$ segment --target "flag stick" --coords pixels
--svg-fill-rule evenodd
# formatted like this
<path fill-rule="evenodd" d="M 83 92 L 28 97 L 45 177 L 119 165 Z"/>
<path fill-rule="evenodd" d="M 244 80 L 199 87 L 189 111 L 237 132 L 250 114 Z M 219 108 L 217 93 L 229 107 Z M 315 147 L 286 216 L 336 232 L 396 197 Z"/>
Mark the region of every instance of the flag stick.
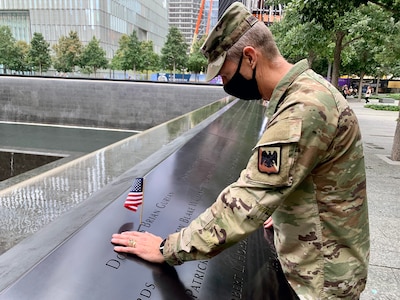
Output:
<path fill-rule="evenodd" d="M 143 197 L 142 202 L 140 214 L 139 223 L 138 229 L 140 227 L 142 223 L 142 219 L 144 206 L 144 193 L 145 181 L 143 177 L 143 181 L 142 192 L 143 196 L 141 197 Z"/>

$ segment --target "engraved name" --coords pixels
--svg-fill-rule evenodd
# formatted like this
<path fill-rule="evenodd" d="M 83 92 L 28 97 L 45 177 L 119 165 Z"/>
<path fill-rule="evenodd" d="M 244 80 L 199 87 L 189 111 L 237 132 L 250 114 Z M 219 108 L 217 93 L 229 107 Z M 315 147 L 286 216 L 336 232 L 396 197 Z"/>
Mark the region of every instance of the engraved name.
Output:
<path fill-rule="evenodd" d="M 173 192 L 169 192 L 159 203 L 158 201 L 155 205 L 157 209 L 154 209 L 152 213 L 140 224 L 138 231 L 143 232 L 147 231 L 147 229 L 142 229 L 142 227 L 149 228 L 151 227 L 152 223 L 154 223 L 160 214 L 161 213 L 161 209 L 165 209 L 169 203 L 172 198 L 174 194 Z"/>
<path fill-rule="evenodd" d="M 152 295 L 152 291 L 155 290 L 156 286 L 156 285 L 152 283 L 147 283 L 146 281 L 145 286 L 145 288 L 144 288 L 140 291 L 139 296 L 135 299 L 139 300 L 146 299 L 150 299 Z"/>
<path fill-rule="evenodd" d="M 247 258 L 247 246 L 248 248 L 247 240 L 242 240 L 242 241 L 238 243 L 238 249 L 237 249 L 235 258 L 236 262 L 234 266 L 233 282 L 232 284 L 231 299 L 234 300 L 238 299 L 242 299 L 243 290 L 244 286 L 244 281 L 245 265 Z"/>
<path fill-rule="evenodd" d="M 193 277 L 191 283 L 190 288 L 186 289 L 186 294 L 190 296 L 190 297 L 197 300 L 203 283 L 207 268 L 208 264 L 208 261 L 199 261 Z"/>

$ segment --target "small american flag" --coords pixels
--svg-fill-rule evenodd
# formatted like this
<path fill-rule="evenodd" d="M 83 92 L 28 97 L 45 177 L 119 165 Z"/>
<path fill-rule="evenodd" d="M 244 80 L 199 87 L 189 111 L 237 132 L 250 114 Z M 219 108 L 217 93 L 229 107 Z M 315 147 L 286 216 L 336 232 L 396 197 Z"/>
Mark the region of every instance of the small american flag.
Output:
<path fill-rule="evenodd" d="M 136 212 L 138 208 L 138 206 L 142 204 L 143 202 L 143 182 L 144 182 L 143 178 L 136 178 L 133 183 L 130 191 L 125 201 L 124 207 L 128 209 Z"/>

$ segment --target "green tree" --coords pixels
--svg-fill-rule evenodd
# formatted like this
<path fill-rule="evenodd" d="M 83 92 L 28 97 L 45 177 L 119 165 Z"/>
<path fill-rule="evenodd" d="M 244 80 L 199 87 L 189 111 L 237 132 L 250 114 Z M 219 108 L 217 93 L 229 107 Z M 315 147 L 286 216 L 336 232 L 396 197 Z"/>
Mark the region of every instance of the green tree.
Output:
<path fill-rule="evenodd" d="M 330 33 L 321 26 L 321 25 L 314 22 L 301 22 L 297 7 L 295 3 L 289 3 L 285 8 L 285 17 L 281 22 L 277 22 L 272 25 L 271 29 L 276 39 L 278 47 L 284 56 L 291 62 L 296 62 L 306 56 L 311 67 L 318 58 L 326 59 L 331 61 L 333 46 L 330 37 Z"/>
<path fill-rule="evenodd" d="M 342 60 L 343 70 L 346 70 L 348 74 L 357 74 L 360 79 L 359 87 L 363 86 L 363 80 L 365 75 L 377 76 L 376 70 L 379 70 L 379 62 L 377 59 L 377 54 L 384 51 L 384 44 L 387 36 L 392 36 L 393 32 L 390 19 L 388 12 L 372 4 L 367 6 L 361 6 L 358 10 L 353 13 L 354 25 L 350 27 L 352 29 L 351 34 L 354 36 L 351 43 L 343 50 Z M 361 99 L 361 88 L 359 90 L 359 99 Z"/>
<path fill-rule="evenodd" d="M 11 29 L 7 26 L 0 26 L 0 65 L 3 65 L 3 73 L 6 74 L 9 67 L 10 62 L 13 61 L 13 56 L 15 53 L 15 40 L 11 32 Z"/>
<path fill-rule="evenodd" d="M 31 41 L 31 45 L 28 54 L 28 59 L 29 63 L 33 68 L 34 71 L 38 71 L 41 74 L 49 69 L 51 65 L 50 44 L 46 41 L 41 33 L 35 32 Z"/>
<path fill-rule="evenodd" d="M 89 76 L 93 72 L 96 78 L 97 70 L 102 68 L 106 69 L 108 65 L 108 61 L 106 57 L 106 51 L 100 47 L 100 43 L 94 36 L 91 41 L 84 47 L 80 56 L 79 63 L 80 67 L 88 70 Z"/>
<path fill-rule="evenodd" d="M 29 44 L 24 41 L 17 41 L 14 45 L 14 50 L 12 56 L 10 57 L 9 66 L 10 69 L 16 72 L 23 72 L 30 71 L 30 68 L 27 56 L 30 48 Z"/>
<path fill-rule="evenodd" d="M 389 11 L 394 16 L 398 16 L 398 12 L 392 9 L 400 6 L 400 0 L 391 0 L 387 1 L 379 0 L 374 1 L 360 0 L 351 0 L 346 2 L 346 5 L 339 1 L 334 0 L 322 1 L 312 0 L 306 1 L 294 0 L 290 2 L 295 4 L 303 22 L 314 22 L 321 25 L 325 29 L 331 31 L 335 45 L 334 50 L 332 76 L 332 83 L 337 86 L 340 71 L 340 67 L 342 55 L 342 51 L 352 42 L 363 37 L 358 29 L 356 36 L 354 28 L 359 28 L 364 27 L 363 34 L 372 30 L 369 25 L 373 19 L 356 19 L 357 12 L 360 7 L 370 6 L 371 17 L 373 18 L 373 10 L 383 8 Z M 388 1 L 392 3 L 393 7 L 387 5 Z M 372 5 L 372 2 L 377 3 Z"/>
<path fill-rule="evenodd" d="M 119 42 L 119 47 L 116 52 L 111 61 L 112 69 L 121 70 L 125 71 L 124 72 L 124 76 L 126 77 L 126 72 L 130 67 L 131 66 L 127 66 L 124 62 L 124 53 L 127 51 L 128 45 L 129 36 L 124 34 L 120 37 Z"/>
<path fill-rule="evenodd" d="M 159 56 L 154 52 L 153 47 L 153 42 L 151 41 L 144 41 L 140 44 L 141 48 L 141 52 L 142 56 L 141 62 L 142 60 L 141 70 L 146 71 L 147 80 L 148 78 L 149 80 L 149 73 L 148 75 L 149 70 L 157 70 L 159 67 Z"/>
<path fill-rule="evenodd" d="M 197 74 L 198 74 L 206 69 L 208 62 L 204 55 L 200 52 L 200 48 L 204 42 L 206 38 L 204 35 L 201 39 L 196 42 L 193 46 L 193 50 L 189 55 L 187 66 L 188 70 L 194 72 L 195 74 L 195 81 L 199 81 L 198 80 Z"/>
<path fill-rule="evenodd" d="M 170 27 L 169 31 L 167 35 L 167 40 L 163 47 L 161 51 L 161 63 L 163 68 L 169 70 L 173 70 L 173 75 L 175 78 L 176 69 L 183 69 L 186 67 L 187 59 L 187 54 L 188 46 L 184 39 L 183 35 L 181 33 L 178 28 L 174 27 Z"/>
<path fill-rule="evenodd" d="M 134 78 L 136 75 L 136 70 L 138 70 L 142 69 L 142 62 L 143 56 L 141 50 L 142 50 L 139 39 L 138 39 L 136 31 L 133 31 L 131 35 L 129 36 L 128 45 L 128 50 L 125 54 L 126 63 L 130 65 L 130 70 L 131 68 L 134 72 Z"/>
<path fill-rule="evenodd" d="M 400 22 L 397 22 L 393 27 L 394 34 L 386 37 L 382 52 L 376 54 L 376 59 L 380 62 L 380 66 L 378 70 L 387 75 L 390 75 L 394 77 L 400 77 Z M 391 156 L 391 159 L 395 161 L 400 161 L 400 112 L 397 120 L 397 124 L 394 137 Z M 400 107 L 400 101 L 399 104 Z"/>
<path fill-rule="evenodd" d="M 62 72 L 71 72 L 75 70 L 75 67 L 79 65 L 79 58 L 82 51 L 82 44 L 78 36 L 77 32 L 71 31 L 68 37 L 64 36 L 61 36 L 57 44 L 55 44 L 53 48 L 55 52 L 54 66 L 57 71 Z"/>
<path fill-rule="evenodd" d="M 393 33 L 389 35 L 385 35 L 385 40 L 383 46 L 383 51 L 376 53 L 376 59 L 379 63 L 379 68 L 375 71 L 377 71 L 377 76 L 388 75 L 386 76 L 400 77 L 400 22 L 398 22 L 391 27 L 393 29 Z"/>
<path fill-rule="evenodd" d="M 372 3 L 391 13 L 395 19 L 396 22 L 400 20 L 400 0 L 347 0 L 346 2 L 334 0 L 326 0 L 322 1 L 318 0 L 313 0 L 301 1 L 295 0 L 299 5 L 299 12 L 303 21 L 310 21 L 314 20 L 325 28 L 329 29 L 334 27 L 335 19 L 344 16 L 347 11 L 367 4 Z"/>
<path fill-rule="evenodd" d="M 142 62 L 143 56 L 141 50 L 141 44 L 137 36 L 136 31 L 133 31 L 131 35 L 122 35 L 119 41 L 119 47 L 113 60 L 113 65 L 117 66 L 121 69 L 126 73 L 127 70 L 134 70 L 134 76 L 136 76 L 136 70 L 142 69 Z"/>
<path fill-rule="evenodd" d="M 355 59 L 357 64 L 361 64 L 359 72 L 372 72 L 379 75 L 392 71 L 396 71 L 398 64 L 398 59 L 399 52 L 397 47 L 399 39 L 398 34 L 389 32 L 391 28 L 395 29 L 399 27 L 400 13 L 400 0 L 350 0 L 345 3 L 335 0 L 327 0 L 323 1 L 315 0 L 302 1 L 298 0 L 293 0 L 298 6 L 298 10 L 303 21 L 314 21 L 333 33 L 335 43 L 332 81 L 337 87 L 337 81 L 339 74 L 339 70 L 342 58 L 342 51 L 354 43 L 353 47 L 354 51 L 359 56 Z M 400 160 L 400 118 L 399 117 L 395 134 L 391 158 L 394 160 Z M 384 37 L 390 36 L 383 44 L 383 46 L 375 43 L 376 47 L 371 47 L 370 43 L 374 44 L 374 37 L 377 34 Z M 385 10 L 388 14 L 384 20 L 379 20 L 380 10 Z M 375 73 L 372 69 L 367 70 L 371 65 L 375 65 Z M 358 15 L 360 8 L 363 10 L 364 15 Z M 384 27 L 379 29 L 379 23 Z M 359 19 L 354 19 L 357 15 Z M 362 45 L 364 47 L 361 52 Z"/>
<path fill-rule="evenodd" d="M 282 23 L 293 23 L 290 25 L 287 24 L 285 30 L 289 33 L 283 43 L 284 47 L 289 48 L 301 49 L 305 47 L 299 47 L 297 41 L 304 45 L 309 49 L 314 49 L 318 51 L 308 52 L 309 61 L 313 53 L 324 56 L 333 48 L 333 56 L 327 60 L 332 61 L 332 83 L 337 86 L 342 59 L 343 51 L 352 43 L 360 39 L 367 34 L 386 34 L 385 30 L 381 31 L 383 27 L 378 30 L 376 25 L 378 22 L 374 21 L 374 15 L 375 11 L 381 12 L 383 10 L 380 6 L 370 3 L 366 6 L 367 1 L 356 0 L 346 2 L 346 6 L 336 0 L 322 1 L 311 0 L 307 1 L 297 0 L 291 0 L 288 6 L 289 13 L 294 9 L 297 15 L 291 17 L 285 16 Z M 324 36 L 329 38 L 330 42 L 324 46 L 326 50 L 320 47 L 324 42 Z M 360 10 L 367 12 L 366 16 L 360 16 Z M 388 18 L 389 23 L 393 24 L 393 21 Z M 282 37 L 287 34 L 283 30 Z M 382 23 L 388 25 L 386 21 Z M 295 47 L 291 47 L 294 43 Z M 307 40 L 311 43 L 305 42 Z M 299 30 L 296 34 L 296 30 Z"/>

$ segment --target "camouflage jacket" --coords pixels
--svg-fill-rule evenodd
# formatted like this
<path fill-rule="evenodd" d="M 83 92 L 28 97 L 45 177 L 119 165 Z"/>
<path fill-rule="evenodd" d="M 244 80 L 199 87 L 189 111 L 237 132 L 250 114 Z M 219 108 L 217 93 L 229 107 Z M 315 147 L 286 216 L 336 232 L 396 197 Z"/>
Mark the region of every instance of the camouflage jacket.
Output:
<path fill-rule="evenodd" d="M 269 216 L 273 217 L 275 233 L 275 244 L 280 262 L 289 282 L 301 299 L 358 299 L 366 283 L 369 254 L 369 232 L 364 159 L 361 136 L 356 116 L 339 91 L 310 69 L 306 61 L 301 61 L 295 65 L 278 84 L 273 93 L 267 110 L 268 122 L 267 128 L 255 147 L 247 166 L 241 173 L 237 181 L 224 189 L 215 202 L 186 228 L 169 236 L 165 244 L 164 257 L 169 264 L 179 264 L 185 261 L 212 257 L 259 228 Z"/>

